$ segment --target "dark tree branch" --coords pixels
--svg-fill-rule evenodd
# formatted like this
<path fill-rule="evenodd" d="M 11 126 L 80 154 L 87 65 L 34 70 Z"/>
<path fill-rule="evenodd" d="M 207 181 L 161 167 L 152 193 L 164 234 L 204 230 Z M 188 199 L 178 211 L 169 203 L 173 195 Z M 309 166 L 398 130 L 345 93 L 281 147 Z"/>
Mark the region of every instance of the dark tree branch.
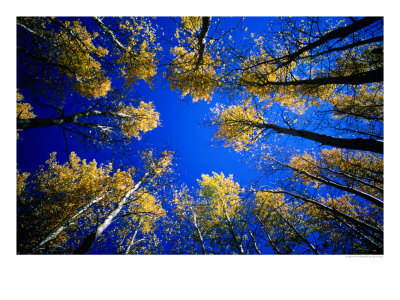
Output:
<path fill-rule="evenodd" d="M 259 82 L 249 81 L 242 79 L 239 81 L 247 85 L 263 87 L 268 86 L 290 86 L 313 85 L 329 85 L 338 84 L 357 85 L 369 83 L 383 82 L 383 67 L 379 67 L 381 68 L 347 76 L 323 77 L 319 77 L 312 79 L 298 80 L 277 82 L 271 81 L 267 81 Z"/>
<path fill-rule="evenodd" d="M 340 148 L 355 150 L 368 151 L 383 154 L 383 142 L 372 139 L 354 138 L 339 138 L 313 132 L 309 131 L 283 127 L 273 124 L 266 123 L 246 122 L 249 126 L 261 129 L 270 129 L 278 133 L 280 133 L 303 138 L 317 142 L 321 144 L 330 146 Z"/>
<path fill-rule="evenodd" d="M 200 33 L 198 37 L 198 43 L 199 47 L 198 58 L 197 58 L 195 66 L 195 70 L 198 70 L 199 67 L 202 62 L 205 48 L 205 42 L 206 42 L 205 38 L 207 35 L 208 31 L 210 27 L 211 19 L 211 17 L 202 17 L 202 25 Z"/>

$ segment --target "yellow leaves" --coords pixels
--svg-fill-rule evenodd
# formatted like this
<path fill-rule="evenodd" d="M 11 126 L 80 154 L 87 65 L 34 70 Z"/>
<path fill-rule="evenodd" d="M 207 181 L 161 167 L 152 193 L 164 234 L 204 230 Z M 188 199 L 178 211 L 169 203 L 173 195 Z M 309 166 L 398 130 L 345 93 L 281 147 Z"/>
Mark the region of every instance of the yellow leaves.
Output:
<path fill-rule="evenodd" d="M 283 193 L 279 193 L 279 189 L 278 192 L 260 191 L 256 191 L 254 200 L 255 198 L 256 213 L 263 219 L 267 213 L 268 214 L 269 214 L 271 209 L 273 210 L 277 207 L 281 207 L 284 205 L 285 201 L 285 197 Z"/>
<path fill-rule="evenodd" d="M 26 172 L 20 173 L 18 169 L 17 172 L 17 198 L 21 203 L 25 203 L 26 201 L 26 199 L 24 193 L 27 184 L 27 180 L 30 175 L 31 174 Z"/>
<path fill-rule="evenodd" d="M 89 99 L 94 98 L 104 97 L 110 89 L 111 83 L 110 79 L 104 76 L 104 72 L 101 68 L 101 64 L 92 57 L 94 56 L 103 57 L 108 54 L 108 50 L 100 46 L 96 47 L 92 42 L 97 35 L 89 33 L 86 28 L 78 20 L 74 20 L 72 24 L 68 21 L 64 22 L 66 30 L 55 33 L 54 40 L 57 47 L 50 48 L 48 55 L 55 58 L 56 63 L 59 67 L 60 71 L 65 73 L 70 79 L 76 79 L 74 89 L 83 96 Z"/>
<path fill-rule="evenodd" d="M 92 98 L 96 99 L 97 98 L 101 97 L 105 97 L 110 90 L 111 88 L 111 82 L 109 78 L 107 77 L 103 77 L 93 78 L 89 81 L 80 79 L 81 78 L 77 76 L 77 83 L 75 83 L 74 87 L 77 91 L 79 93 L 83 96 L 89 99 Z"/>
<path fill-rule="evenodd" d="M 351 116 L 355 118 L 362 119 L 367 122 L 369 119 L 373 119 L 383 120 L 383 84 L 368 84 L 353 86 L 351 93 L 345 91 L 341 92 L 337 92 L 330 97 L 328 101 L 333 105 L 334 109 L 333 117 L 336 118 L 343 119 Z"/>
<path fill-rule="evenodd" d="M 155 227 L 155 223 L 166 214 L 165 210 L 161 207 L 161 202 L 151 194 L 145 189 L 140 189 L 138 193 L 140 195 L 133 203 L 132 209 L 131 209 L 134 214 L 134 219 L 140 219 L 141 232 L 144 234 L 154 233 Z"/>
<path fill-rule="evenodd" d="M 212 124 L 218 126 L 218 130 L 214 136 L 219 139 L 224 141 L 227 147 L 232 147 L 239 152 L 248 149 L 248 146 L 257 141 L 257 135 L 260 129 L 257 128 L 257 125 L 261 125 L 265 122 L 264 118 L 250 105 L 233 105 L 226 107 L 222 106 L 218 106 L 212 109 L 212 112 L 214 116 Z"/>
<path fill-rule="evenodd" d="M 186 47 L 177 46 L 171 49 L 171 51 L 175 58 L 174 58 L 169 66 L 170 74 L 167 79 L 170 81 L 170 86 L 172 90 L 179 89 L 182 93 L 182 97 L 188 94 L 192 97 L 194 103 L 200 100 L 211 101 L 214 90 L 218 85 L 218 79 L 216 75 L 216 69 L 219 65 L 219 62 L 215 61 L 208 52 L 205 51 L 202 56 L 201 62 L 198 62 L 199 56 L 198 50 L 187 51 Z M 193 40 L 194 47 L 191 49 L 197 49 L 197 40 Z"/>
<path fill-rule="evenodd" d="M 305 152 L 303 155 L 293 155 L 289 164 L 289 166 L 290 166 L 297 170 L 313 175 L 318 175 L 319 172 L 318 165 L 315 159 L 309 154 Z M 314 188 L 318 188 L 320 183 L 319 181 L 313 180 L 306 175 L 301 173 L 295 172 L 295 175 L 292 180 L 294 181 L 300 178 L 305 185 L 309 185 L 310 183 L 314 183 Z"/>
<path fill-rule="evenodd" d="M 221 64 L 219 55 L 217 50 L 212 56 L 209 52 L 212 42 L 206 42 L 205 40 L 199 41 L 198 35 L 202 22 L 202 17 L 182 17 L 183 28 L 178 28 L 175 34 L 179 44 L 170 50 L 174 58 L 168 66 L 168 79 L 171 89 L 181 91 L 183 97 L 190 94 L 194 103 L 200 100 L 211 101 L 214 91 L 219 85 L 219 77 L 217 73 L 217 69 Z"/>
<path fill-rule="evenodd" d="M 120 128 L 123 135 L 129 139 L 133 137 L 140 139 L 141 135 L 159 126 L 160 124 L 159 117 L 159 113 L 156 111 L 152 102 L 145 103 L 142 100 L 137 108 L 131 105 L 126 106 L 121 103 L 120 108 L 116 114 L 121 117 L 119 123 Z"/>
<path fill-rule="evenodd" d="M 227 178 L 221 171 L 221 175 L 214 172 L 213 171 L 212 176 L 208 175 L 202 175 L 202 180 L 197 180 L 200 186 L 200 190 L 199 195 L 203 198 L 207 200 L 215 215 L 215 217 L 224 217 L 229 216 L 230 218 L 235 216 L 239 211 L 241 207 L 241 200 L 240 195 L 244 190 L 240 187 L 239 183 L 233 182 L 233 176 L 229 175 Z"/>
<path fill-rule="evenodd" d="M 140 47 L 140 53 L 133 50 L 128 50 L 122 54 L 120 58 L 115 62 L 120 65 L 121 70 L 121 74 L 125 77 L 125 85 L 129 86 L 141 79 L 143 79 L 146 83 L 151 84 L 153 78 L 156 74 L 156 64 L 155 53 L 151 52 L 146 45 L 146 43 L 142 43 Z"/>
<path fill-rule="evenodd" d="M 143 158 L 145 162 L 145 166 L 147 173 L 151 175 L 155 175 L 155 177 L 159 177 L 164 175 L 170 172 L 171 171 L 170 167 L 172 166 L 172 162 L 174 154 L 174 152 L 172 151 L 163 151 L 160 157 L 156 158 L 152 150 L 145 150 L 142 154 L 142 158 Z"/>
<path fill-rule="evenodd" d="M 56 159 L 56 154 L 54 151 L 50 156 L 49 160 L 46 161 L 47 166 L 47 170 L 41 170 L 37 179 L 37 184 L 41 190 L 47 194 L 56 196 L 61 194 L 68 198 L 69 203 L 74 203 L 75 208 L 76 207 L 83 204 L 85 199 L 92 198 L 92 199 L 102 193 L 106 189 L 105 185 L 109 178 L 109 174 L 111 171 L 111 165 L 98 167 L 95 160 L 89 163 L 85 160 L 81 160 L 74 152 L 70 153 L 69 162 L 63 165 L 59 165 Z"/>
<path fill-rule="evenodd" d="M 126 25 L 122 24 L 119 26 L 129 36 L 128 43 L 125 47 L 124 51 L 120 49 L 117 53 L 117 58 L 116 63 L 121 70 L 121 74 L 125 79 L 125 85 L 130 86 L 134 83 L 136 84 L 138 80 L 144 80 L 147 84 L 152 84 L 152 78 L 156 75 L 157 69 L 157 64 L 156 53 L 161 50 L 161 47 L 155 43 L 155 28 L 153 28 L 149 20 L 142 18 L 132 18 L 131 22 L 126 19 Z"/>
<path fill-rule="evenodd" d="M 123 196 L 126 192 L 130 190 L 134 184 L 134 182 L 132 178 L 134 174 L 134 169 L 130 169 L 126 171 L 122 171 L 118 169 L 119 170 L 116 170 L 109 183 L 109 187 L 113 189 L 114 191 L 111 195 L 112 198 L 114 202 L 118 202 L 119 201 L 121 196 Z"/>
<path fill-rule="evenodd" d="M 35 118 L 36 116 L 31 110 L 33 109 L 31 105 L 28 103 L 24 103 L 22 102 L 24 99 L 23 95 L 21 94 L 17 91 L 17 104 L 16 117 L 20 119 L 26 119 Z"/>
<path fill-rule="evenodd" d="M 26 119 L 35 118 L 36 116 L 32 111 L 33 108 L 32 107 L 30 104 L 25 102 L 25 103 L 22 102 L 24 99 L 23 95 L 21 94 L 17 91 L 17 104 L 16 115 L 17 119 Z M 19 134 L 17 132 L 17 139 L 19 138 Z"/>
<path fill-rule="evenodd" d="M 182 27 L 187 30 L 191 32 L 195 32 L 200 30 L 201 25 L 202 21 L 201 17 L 181 17 L 182 19 Z"/>
<path fill-rule="evenodd" d="M 311 178 L 306 174 L 300 172 L 306 172 L 313 176 L 324 178 L 335 181 L 350 187 L 355 188 L 375 197 L 382 198 L 383 180 L 383 158 L 378 155 L 359 151 L 346 151 L 342 149 L 334 148 L 332 149 L 323 149 L 319 154 L 319 159 L 315 158 L 306 152 L 302 155 L 294 155 L 291 159 L 289 165 L 299 171 L 296 171 L 293 180 L 300 179 L 306 185 L 313 184 L 315 188 L 319 188 L 323 183 L 316 179 Z"/>

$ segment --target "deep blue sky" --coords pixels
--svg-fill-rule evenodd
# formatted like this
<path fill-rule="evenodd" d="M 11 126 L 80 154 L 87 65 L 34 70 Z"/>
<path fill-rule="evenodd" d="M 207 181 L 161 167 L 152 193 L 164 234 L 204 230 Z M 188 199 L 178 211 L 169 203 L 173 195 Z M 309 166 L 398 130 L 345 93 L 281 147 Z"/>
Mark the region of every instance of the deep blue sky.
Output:
<path fill-rule="evenodd" d="M 249 184 L 254 177 L 254 171 L 248 166 L 241 163 L 241 155 L 224 147 L 220 144 L 211 146 L 214 129 L 201 124 L 210 112 L 210 108 L 216 104 L 216 98 L 209 104 L 204 101 L 193 103 L 188 95 L 183 100 L 178 91 L 171 91 L 168 84 L 161 78 L 163 69 L 159 71 L 156 77 L 161 80 L 155 80 L 153 89 L 149 88 L 147 84 L 141 82 L 134 88 L 134 92 L 155 104 L 156 110 L 160 113 L 161 127 L 144 134 L 142 140 L 133 144 L 140 148 L 150 146 L 160 149 L 165 146 L 176 152 L 177 160 L 176 173 L 180 175 L 179 179 L 189 186 L 197 186 L 196 180 L 201 178 L 201 174 L 209 174 L 213 171 L 218 173 L 222 172 L 226 175 L 233 174 L 235 180 L 243 184 Z M 64 140 L 61 129 L 55 127 L 28 129 L 20 133 L 21 140 L 17 144 L 17 166 L 20 171 L 34 172 L 39 165 L 43 165 L 48 158 L 50 153 L 56 151 L 59 162 L 63 163 L 67 160 Z M 112 158 L 111 152 L 86 152 L 84 145 L 69 140 L 69 152 L 74 151 L 82 158 L 89 160 L 95 159 L 99 163 L 106 162 Z M 264 18 L 251 18 L 242 26 L 249 27 L 248 33 L 261 31 L 268 19 Z M 155 21 L 164 29 L 166 37 L 173 35 L 176 25 L 171 18 L 159 18 Z M 241 18 L 226 18 L 221 26 L 228 27 L 237 23 Z M 43 117 L 48 117 L 40 107 L 33 106 L 33 109 L 38 118 Z M 164 50 L 169 51 L 169 45 L 165 45 Z M 29 101 L 29 95 L 25 95 L 26 100 Z"/>

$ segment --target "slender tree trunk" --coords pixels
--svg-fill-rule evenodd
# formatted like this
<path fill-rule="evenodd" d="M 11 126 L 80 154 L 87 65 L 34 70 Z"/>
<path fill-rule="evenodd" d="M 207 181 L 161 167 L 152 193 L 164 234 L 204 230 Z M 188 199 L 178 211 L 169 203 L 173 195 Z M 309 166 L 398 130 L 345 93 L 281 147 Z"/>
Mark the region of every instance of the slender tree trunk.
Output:
<path fill-rule="evenodd" d="M 338 28 L 333 30 L 322 36 L 315 41 L 302 48 L 291 54 L 278 58 L 279 61 L 284 61 L 283 66 L 288 65 L 302 54 L 318 47 L 326 43 L 331 40 L 340 38 L 344 38 L 349 35 L 354 33 L 382 19 L 381 17 L 366 17 L 357 21 L 356 21 L 348 26 Z"/>
<path fill-rule="evenodd" d="M 35 119 L 37 118 L 27 119 L 17 119 L 17 129 L 21 129 L 36 128 L 45 127 L 64 124 L 73 123 L 77 123 L 80 118 L 92 116 L 106 116 L 113 115 L 113 113 L 108 111 L 90 110 L 86 111 L 80 112 L 66 116 L 47 118 Z"/>
<path fill-rule="evenodd" d="M 191 205 L 190 204 L 190 208 L 192 212 L 193 216 L 193 223 L 195 227 L 200 243 L 201 244 L 202 254 L 207 254 L 207 252 L 204 244 L 204 240 L 201 232 L 197 222 L 197 218 L 196 214 L 193 209 Z"/>
<path fill-rule="evenodd" d="M 380 192 L 381 193 L 383 193 L 383 189 L 373 184 L 369 183 L 354 176 L 343 172 L 339 172 L 313 163 L 306 160 L 304 160 L 323 170 L 328 171 L 328 172 L 336 175 L 345 177 L 351 180 L 359 183 L 363 185 L 367 186 Z"/>
<path fill-rule="evenodd" d="M 202 17 L 202 25 L 200 33 L 198 37 L 198 44 L 199 46 L 198 57 L 196 61 L 195 68 L 195 70 L 198 70 L 199 67 L 202 62 L 205 49 L 205 38 L 207 35 L 210 25 L 211 17 Z"/>
<path fill-rule="evenodd" d="M 127 202 L 130 197 L 135 193 L 146 179 L 149 173 L 146 173 L 138 183 L 131 189 L 127 192 L 125 194 L 114 209 L 108 214 L 103 223 L 99 225 L 96 229 L 94 233 L 94 238 L 90 235 L 86 237 L 78 248 L 79 249 L 83 245 L 88 244 L 88 246 L 84 248 L 84 250 L 77 252 L 75 250 L 75 254 L 84 254 L 88 252 L 91 248 L 96 240 L 102 233 L 111 224 L 113 220 L 120 212 Z"/>
<path fill-rule="evenodd" d="M 252 240 L 253 246 L 256 252 L 261 255 L 262 254 L 261 251 L 260 251 L 255 239 L 255 238 L 251 230 L 248 227 L 246 223 L 246 226 Z"/>
<path fill-rule="evenodd" d="M 225 216 L 228 226 L 229 231 L 231 234 L 233 238 L 235 245 L 239 252 L 239 254 L 244 254 L 244 252 L 242 244 L 238 239 L 235 233 L 230 219 L 226 211 L 224 209 Z"/>
<path fill-rule="evenodd" d="M 100 197 L 93 200 L 89 203 L 86 205 L 75 214 L 62 224 L 61 226 L 54 230 L 49 234 L 37 245 L 32 249 L 32 253 L 36 252 L 45 244 L 56 237 L 64 230 L 69 227 L 71 223 L 75 220 L 82 214 L 88 210 L 91 207 L 98 202 L 104 198 Z"/>
<path fill-rule="evenodd" d="M 373 204 L 381 208 L 383 208 L 383 202 L 379 199 L 362 191 L 337 183 L 328 179 L 325 179 L 318 176 L 313 175 L 305 171 L 300 170 L 291 166 L 278 161 L 274 159 L 273 158 L 274 161 L 283 166 L 285 166 L 298 173 L 301 174 L 305 175 L 310 178 L 318 181 L 325 184 L 344 191 L 352 193 L 361 197 L 367 200 Z"/>
<path fill-rule="evenodd" d="M 267 237 L 269 243 L 273 249 L 276 254 L 282 254 L 280 250 L 277 247 L 270 236 L 268 232 L 263 225 L 263 223 L 260 217 L 257 215 L 256 217 L 260 223 L 261 225 L 262 230 L 263 230 Z"/>
<path fill-rule="evenodd" d="M 354 234 L 356 236 L 361 240 L 362 240 L 372 248 L 376 250 L 378 254 L 383 254 L 383 249 L 382 244 L 380 245 L 377 244 L 352 224 L 349 224 L 346 222 L 341 221 L 345 226 L 349 228 L 348 232 L 351 231 L 350 234 Z"/>
<path fill-rule="evenodd" d="M 367 139 L 357 138 L 353 139 L 347 138 L 338 138 L 316 133 L 308 131 L 282 127 L 274 124 L 250 122 L 246 122 L 247 125 L 255 127 L 261 129 L 270 129 L 278 133 L 280 133 L 303 138 L 317 142 L 321 144 L 339 148 L 355 150 L 368 151 L 383 154 L 383 142 L 371 139 Z"/>
<path fill-rule="evenodd" d="M 136 236 L 140 227 L 142 220 L 143 219 L 139 218 L 139 221 L 135 229 L 134 233 L 128 246 L 124 254 L 129 254 L 131 248 L 134 244 L 135 242 Z"/>
<path fill-rule="evenodd" d="M 275 82 L 276 81 L 266 81 L 262 80 L 255 82 L 242 79 L 240 81 L 246 85 L 263 87 L 270 86 L 290 86 L 313 85 L 317 86 L 322 85 L 336 85 L 340 84 L 353 85 L 357 85 L 371 83 L 383 82 L 383 67 L 378 68 L 378 69 L 351 75 L 347 76 L 327 77 L 319 77 L 312 79 L 299 80 Z"/>
<path fill-rule="evenodd" d="M 124 52 L 127 51 L 127 50 L 123 44 L 118 40 L 111 29 L 106 25 L 97 17 L 92 17 L 92 18 L 103 30 L 111 39 L 118 48 Z"/>
<path fill-rule="evenodd" d="M 303 242 L 307 244 L 307 245 L 310 249 L 311 250 L 316 254 L 320 254 L 316 248 L 315 247 L 315 246 L 310 243 L 303 235 L 299 233 L 293 225 L 282 215 L 281 215 L 277 209 L 274 210 L 278 213 L 278 214 L 284 221 L 296 234 Z"/>
<path fill-rule="evenodd" d="M 271 193 L 286 194 L 303 201 L 307 203 L 309 203 L 313 204 L 326 211 L 332 215 L 336 217 L 340 217 L 351 222 L 352 223 L 361 227 L 367 230 L 370 230 L 381 235 L 383 235 L 383 231 L 380 229 L 374 226 L 368 224 L 363 221 L 357 219 L 353 217 L 338 211 L 330 207 L 315 200 L 304 197 L 287 191 L 267 191 Z"/>

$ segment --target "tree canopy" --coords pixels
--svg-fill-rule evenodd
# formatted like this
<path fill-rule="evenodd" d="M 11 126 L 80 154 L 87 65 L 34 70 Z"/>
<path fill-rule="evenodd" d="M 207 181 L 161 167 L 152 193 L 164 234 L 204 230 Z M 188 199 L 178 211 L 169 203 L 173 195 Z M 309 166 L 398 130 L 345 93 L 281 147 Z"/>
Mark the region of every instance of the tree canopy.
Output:
<path fill-rule="evenodd" d="M 52 145 L 58 152 L 45 153 L 50 159 L 29 170 L 17 158 L 17 254 L 370 254 L 383 254 L 383 152 L 383 17 L 301 17 L 263 18 L 262 26 L 254 24 L 256 18 L 203 17 L 174 18 L 120 17 L 17 17 L 17 147 L 27 147 L 24 140 L 40 132 L 49 132 L 49 136 L 41 135 L 43 144 Z M 180 119 L 183 110 L 168 105 L 171 90 L 175 98 L 181 97 L 181 106 L 206 107 L 202 125 L 214 135 L 207 142 L 223 154 L 213 161 L 202 157 L 201 149 L 190 143 L 201 137 L 189 132 L 184 151 L 173 144 L 161 145 L 157 132 L 172 125 L 162 120 Z M 203 169 L 189 185 L 180 164 L 181 151 L 194 152 Z M 232 173 L 214 168 L 218 160 L 223 161 L 230 151 L 236 153 L 237 165 L 244 164 L 251 169 L 252 179 L 240 172 Z M 160 115 L 160 107 L 166 107 L 167 116 Z M 151 92 L 164 99 L 150 99 Z M 183 124 L 176 135 L 186 132 Z"/>

